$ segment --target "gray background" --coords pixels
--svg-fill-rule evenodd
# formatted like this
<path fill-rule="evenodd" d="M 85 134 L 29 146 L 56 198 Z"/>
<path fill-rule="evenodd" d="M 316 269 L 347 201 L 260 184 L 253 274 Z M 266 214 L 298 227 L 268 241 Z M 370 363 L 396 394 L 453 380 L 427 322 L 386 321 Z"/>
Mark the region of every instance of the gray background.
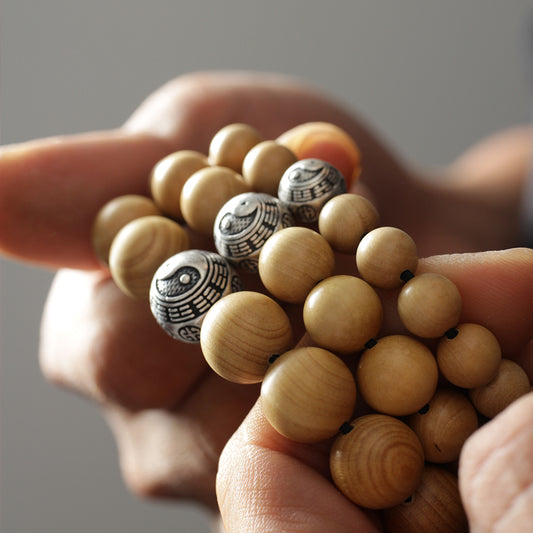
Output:
<path fill-rule="evenodd" d="M 406 159 L 427 165 L 444 165 L 471 143 L 494 130 L 530 119 L 530 65 L 527 52 L 533 6 L 530 0 L 365 1 L 331 1 L 289 0 L 212 2 L 164 0 L 94 0 L 90 2 L 3 0 L 1 7 L 1 128 L 3 144 L 38 137 L 118 126 L 148 93 L 175 75 L 198 69 L 241 68 L 278 71 L 302 76 L 341 99 L 365 117 Z M 0 269 L 1 342 L 0 402 L 1 533 L 68 532 L 207 532 L 208 521 L 197 507 L 140 502 L 122 486 L 111 435 L 92 404 L 45 383 L 38 370 L 37 355 L 39 319 L 51 273 L 3 260 Z"/>

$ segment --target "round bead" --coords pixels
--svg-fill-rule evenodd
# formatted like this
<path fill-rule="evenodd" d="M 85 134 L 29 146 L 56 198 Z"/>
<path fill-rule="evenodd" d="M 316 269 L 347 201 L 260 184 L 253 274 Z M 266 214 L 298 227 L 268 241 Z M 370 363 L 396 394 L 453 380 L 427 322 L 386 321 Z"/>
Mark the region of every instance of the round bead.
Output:
<path fill-rule="evenodd" d="M 391 289 L 399 287 L 403 284 L 402 275 L 405 271 L 415 274 L 418 264 L 418 255 L 416 245 L 411 237 L 400 229 L 392 227 L 380 227 L 365 235 L 357 248 L 356 257 L 356 262 L 359 273 L 363 278 L 372 285 L 380 288 Z"/>
<path fill-rule="evenodd" d="M 293 219 L 288 209 L 275 197 L 262 193 L 243 193 L 226 202 L 217 215 L 214 225 L 214 240 L 217 251 L 235 265 L 244 270 L 257 273 L 259 254 L 264 244 L 275 232 L 287 227 L 293 226 Z"/>
<path fill-rule="evenodd" d="M 292 151 L 286 147 L 272 140 L 268 140 L 261 142 L 253 147 L 245 156 L 242 167 L 242 172 L 243 178 L 252 190 L 269 194 L 273 196 L 277 195 L 280 180 L 286 169 L 298 160 Z"/>
<path fill-rule="evenodd" d="M 337 437 L 332 447 L 330 457 L 330 469 L 334 482 L 344 495 L 356 504 L 369 509 L 382 509 L 394 506 L 402 502 L 416 490 L 420 482 L 424 465 L 424 458 L 421 444 L 414 432 L 405 424 L 399 420 L 390 416 L 381 414 L 372 414 L 363 416 L 352 421 L 350 431 Z"/>
<path fill-rule="evenodd" d="M 405 327 L 413 334 L 423 338 L 434 338 L 441 337 L 447 331 L 458 324 L 462 308 L 462 301 L 460 293 L 454 283 L 444 276 L 433 273 L 425 273 L 416 276 L 406 283 L 398 296 L 398 313 Z"/>
<path fill-rule="evenodd" d="M 289 351 L 274 361 L 267 371 L 261 387 L 261 404 L 265 415 L 270 423 L 279 433 L 292 440 L 299 442 L 317 442 L 331 437 L 336 434 L 342 424 L 352 417 L 356 399 L 356 387 L 351 371 L 336 355 L 317 347 L 304 347 Z"/>
<path fill-rule="evenodd" d="M 481 325 L 469 323 L 459 325 L 440 341 L 436 352 L 438 365 L 443 376 L 454 385 L 464 388 L 473 388 L 485 385 L 495 377 L 501 360 L 502 354 L 499 342 L 491 331 Z"/>
<path fill-rule="evenodd" d="M 238 383 L 256 383 L 262 381 L 268 367 L 269 359 L 274 355 L 284 353 L 292 346 L 292 328 L 288 317 L 284 311 L 274 300 L 263 294 L 255 292 L 243 291 L 227 295 L 213 305 L 206 315 L 201 327 L 201 346 L 204 357 L 214 371 L 227 380 Z"/>
<path fill-rule="evenodd" d="M 207 235 L 212 235 L 215 220 L 218 213 L 224 204 L 236 195 L 249 191 L 248 187 L 239 174 L 229 168 L 215 166 L 203 168 L 197 171 L 186 181 L 181 192 L 180 203 L 182 214 L 188 226 L 194 230 Z"/>
<path fill-rule="evenodd" d="M 203 319 L 212 305 L 224 296 L 242 289 L 242 284 L 240 279 L 229 263 L 217 253 L 198 250 L 188 250 L 171 257 L 158 268 L 153 278 L 150 289 L 150 305 L 152 313 L 159 324 L 168 334 L 177 339 L 185 342 L 196 343 L 200 342 L 200 330 Z"/>
<path fill-rule="evenodd" d="M 109 252 L 113 241 L 117 234 L 125 225 L 134 220 L 141 217 L 154 215 L 154 216 L 162 214 L 153 201 L 146 197 L 139 195 L 124 195 L 113 199 L 108 202 L 100 209 L 95 218 L 92 229 L 92 242 L 93 248 L 98 258 L 103 264 L 108 265 L 109 261 Z"/>
<path fill-rule="evenodd" d="M 312 223 L 317 221 L 322 207 L 328 200 L 335 196 L 346 192 L 346 183 L 341 173 L 334 167 L 328 163 L 317 159 L 304 159 L 296 162 L 287 169 L 280 180 L 278 191 L 278 198 L 289 207 L 295 219 L 303 223 Z"/>
<path fill-rule="evenodd" d="M 152 198 L 161 211 L 167 215 L 178 220 L 182 220 L 182 215 L 180 205 L 180 197 L 183 186 L 189 177 L 195 172 L 208 166 L 208 161 L 207 157 L 199 152 L 190 150 L 182 150 L 170 154 L 158 162 L 154 167 L 150 176 L 150 185 Z"/>
<path fill-rule="evenodd" d="M 273 234 L 264 245 L 260 253 L 258 267 L 260 277 L 267 290 L 277 298 L 290 303 L 302 303 L 316 283 L 332 274 L 335 263 L 333 251 L 325 239 L 316 232 L 310 229 L 302 227 L 289 227 L 281 230 Z"/>
<path fill-rule="evenodd" d="M 415 432 L 421 441 L 424 451 L 426 461 L 437 463 L 449 463 L 457 460 L 465 440 L 478 428 L 478 416 L 474 407 L 464 394 L 455 390 L 442 389 L 437 391 L 427 406 L 422 409 L 417 413 L 409 417 L 408 424 Z"/>
<path fill-rule="evenodd" d="M 152 278 L 161 263 L 173 255 L 187 249 L 189 245 L 189 237 L 185 230 L 177 223 L 169 219 L 159 216 L 150 216 L 137 219 L 129 223 L 121 229 L 112 243 L 109 260 L 110 272 L 117 286 L 126 294 L 135 298 L 148 299 L 150 287 Z"/>
<path fill-rule="evenodd" d="M 362 349 L 366 343 L 377 335 L 381 327 L 383 314 L 381 301 L 372 287 L 364 281 L 353 276 L 343 275 L 338 275 L 327 278 L 316 285 L 309 294 L 305 302 L 303 312 L 304 323 L 307 331 L 315 343 L 324 348 L 343 354 L 352 353 Z"/>
<path fill-rule="evenodd" d="M 374 346 L 366 350 L 361 356 L 357 370 L 357 383 L 361 394 L 366 402 L 374 409 L 379 412 L 391 415 L 400 416 L 411 414 L 417 411 L 430 401 L 436 390 L 438 382 L 438 368 L 434 357 L 430 350 L 418 340 L 402 335 L 391 335 L 378 340 Z"/>
<path fill-rule="evenodd" d="M 320 234 L 329 242 L 333 249 L 343 253 L 354 253 L 364 235 L 375 228 L 378 224 L 379 216 L 377 210 L 371 202 L 362 196 L 354 194 L 346 193 L 337 196 L 329 200 L 323 207 L 320 213 L 318 222 Z"/>

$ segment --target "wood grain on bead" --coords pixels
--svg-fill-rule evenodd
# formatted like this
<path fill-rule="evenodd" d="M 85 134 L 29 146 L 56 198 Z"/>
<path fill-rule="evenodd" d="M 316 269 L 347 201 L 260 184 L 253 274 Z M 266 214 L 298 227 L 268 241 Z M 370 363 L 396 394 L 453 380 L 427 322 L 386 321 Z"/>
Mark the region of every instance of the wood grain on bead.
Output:
<path fill-rule="evenodd" d="M 327 278 L 316 285 L 311 291 L 305 301 L 303 312 L 304 323 L 307 331 L 315 343 L 322 347 L 340 353 L 347 354 L 361 350 L 366 342 L 376 337 L 381 327 L 383 314 L 381 301 L 373 288 L 364 281 L 354 276 L 338 275 Z"/>
<path fill-rule="evenodd" d="M 316 442 L 329 438 L 336 434 L 342 424 L 352 416 L 356 400 L 356 387 L 351 371 L 336 355 L 317 347 L 304 347 L 289 351 L 274 361 L 267 371 L 261 389 L 261 404 L 266 417 L 270 423 L 279 433 L 292 440 L 299 442 Z"/>
<path fill-rule="evenodd" d="M 238 383 L 256 383 L 262 381 L 272 355 L 284 353 L 292 346 L 292 328 L 288 317 L 282 308 L 272 299 L 262 293 L 243 291 L 228 295 L 220 300 L 208 311 L 202 324 L 201 333 L 201 344 L 203 355 L 212 369 L 225 379 Z"/>
<path fill-rule="evenodd" d="M 424 466 L 424 458 L 421 444 L 417 436 L 406 424 L 391 416 L 380 414 L 369 414 L 351 421 L 352 428 L 348 433 L 340 435 L 333 444 L 330 455 L 330 468 L 334 482 L 344 495 L 358 505 L 372 509 L 382 509 L 400 504 L 414 492 L 420 483 Z"/>

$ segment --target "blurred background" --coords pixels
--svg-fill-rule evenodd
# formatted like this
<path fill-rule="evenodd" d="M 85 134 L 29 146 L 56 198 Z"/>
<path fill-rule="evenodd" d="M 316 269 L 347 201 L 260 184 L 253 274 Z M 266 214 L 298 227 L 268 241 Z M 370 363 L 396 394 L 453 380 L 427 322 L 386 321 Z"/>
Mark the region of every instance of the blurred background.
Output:
<path fill-rule="evenodd" d="M 530 30 L 533 14 L 532 0 L 449 0 L 445 2 L 405 0 L 401 2 L 288 0 L 207 2 L 200 0 L 94 0 L 90 2 L 3 0 L 0 9 L 0 118 L 2 144 L 17 142 L 39 137 L 117 127 L 151 91 L 176 75 L 199 69 L 247 69 L 275 71 L 298 75 L 345 102 L 375 128 L 407 161 L 425 165 L 445 165 L 472 143 L 498 129 L 530 120 L 533 50 Z M 53 273 L 1 259 L 0 266 L 0 528 L 2 533 L 175 532 L 205 533 L 210 529 L 207 517 L 194 505 L 144 502 L 131 495 L 122 484 L 113 440 L 105 424 L 91 403 L 47 384 L 40 374 L 37 357 L 40 314 Z"/>

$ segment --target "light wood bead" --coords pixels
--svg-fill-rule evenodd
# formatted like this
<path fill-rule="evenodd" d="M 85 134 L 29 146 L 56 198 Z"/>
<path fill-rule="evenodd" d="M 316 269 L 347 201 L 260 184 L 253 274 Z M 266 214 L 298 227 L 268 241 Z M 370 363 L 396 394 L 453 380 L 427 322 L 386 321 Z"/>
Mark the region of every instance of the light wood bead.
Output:
<path fill-rule="evenodd" d="M 330 352 L 316 347 L 303 347 L 286 352 L 272 363 L 267 371 L 261 387 L 261 404 L 266 417 L 270 423 L 279 433 L 292 440 L 299 442 L 317 442 L 331 437 L 337 433 L 341 425 L 352 417 L 356 401 L 356 386 L 352 373 L 342 360 Z"/>
<path fill-rule="evenodd" d="M 436 354 L 440 372 L 450 383 L 463 388 L 476 388 L 487 384 L 494 378 L 498 370 L 502 355 L 501 348 L 498 341 L 492 332 L 479 324 L 465 323 L 455 327 L 456 336 L 452 337 L 445 336 L 439 343 Z"/>
<path fill-rule="evenodd" d="M 483 415 L 489 418 L 493 418 L 507 407 L 513 402 L 530 391 L 531 387 L 528 376 L 522 367 L 513 361 L 503 358 L 500 363 L 496 376 L 487 385 L 469 390 L 469 396 L 475 408 Z"/>
<path fill-rule="evenodd" d="M 324 348 L 343 354 L 353 353 L 362 349 L 366 342 L 376 337 L 381 327 L 383 314 L 381 301 L 373 288 L 364 281 L 354 276 L 338 275 L 327 278 L 316 285 L 309 294 L 305 302 L 303 312 L 304 323 L 307 331 L 315 343 Z"/>
<path fill-rule="evenodd" d="M 150 216 L 137 219 L 129 223 L 120 230 L 112 244 L 110 254 L 110 272 L 117 286 L 126 294 L 132 297 L 142 299 L 148 299 L 151 281 L 156 271 L 162 263 L 175 254 L 188 249 L 189 245 L 189 237 L 185 230 L 177 223 L 169 219 L 159 216 Z"/>
<path fill-rule="evenodd" d="M 348 193 L 336 196 L 327 202 L 322 209 L 319 216 L 319 232 L 330 244 L 334 250 L 344 253 L 355 253 L 360 242 L 364 235 L 377 227 L 379 216 L 377 210 L 371 202 L 362 196 Z"/>
<path fill-rule="evenodd" d="M 224 127 L 215 134 L 211 141 L 209 148 L 209 162 L 213 165 L 226 167 L 230 168 L 241 174 L 244 159 L 248 152 L 257 144 L 262 141 L 262 136 L 256 129 L 246 124 L 236 123 Z"/>
<path fill-rule="evenodd" d="M 268 367 L 270 357 L 284 353 L 292 346 L 292 329 L 287 313 L 273 300 L 260 292 L 240 291 L 226 296 L 217 302 L 207 313 L 202 324 L 201 333 L 201 346 L 204 357 L 214 371 L 227 380 L 238 383 L 256 383 L 262 381 Z"/>
<path fill-rule="evenodd" d="M 99 260 L 105 265 L 109 265 L 109 252 L 113 241 L 119 231 L 128 223 L 140 217 L 154 215 L 161 215 L 161 212 L 152 200 L 144 196 L 131 194 L 120 196 L 109 201 L 99 210 L 95 218 L 92 229 L 92 242 L 93 248 Z"/>
<path fill-rule="evenodd" d="M 205 235 L 212 235 L 215 220 L 218 213 L 224 204 L 233 197 L 245 192 L 249 192 L 249 188 L 239 174 L 227 167 L 213 166 L 200 169 L 187 180 L 182 189 L 180 200 L 180 208 L 184 219 L 189 227 Z"/>
<path fill-rule="evenodd" d="M 191 150 L 182 150 L 168 155 L 158 162 L 154 167 L 150 176 L 150 182 L 151 194 L 154 201 L 164 214 L 178 220 L 182 220 L 182 215 L 180 205 L 180 199 L 182 188 L 189 177 L 196 171 L 208 166 L 208 161 L 207 156 L 199 152 Z"/>
<path fill-rule="evenodd" d="M 356 262 L 359 273 L 363 278 L 372 285 L 380 288 L 391 289 L 399 287 L 404 283 L 401 276 L 403 272 L 408 271 L 414 275 L 418 265 L 418 255 L 416 245 L 411 237 L 400 229 L 392 227 L 381 227 L 373 230 L 363 237 L 357 248 L 356 257 Z"/>
<path fill-rule="evenodd" d="M 429 402 L 436 390 L 438 382 L 438 369 L 434 356 L 426 346 L 416 339 L 402 335 L 391 335 L 378 340 L 374 346 L 366 350 L 361 356 L 356 373 L 358 388 L 365 401 L 375 410 L 382 413 L 398 416 L 408 415 L 416 412 Z"/>
<path fill-rule="evenodd" d="M 417 413 L 410 416 L 407 423 L 415 432 L 421 441 L 424 451 L 426 461 L 437 463 L 449 463 L 457 460 L 465 440 L 478 428 L 478 416 L 476 410 L 466 396 L 461 392 L 450 389 L 439 389 L 428 404 Z"/>
<path fill-rule="evenodd" d="M 278 231 L 267 240 L 260 253 L 258 265 L 258 269 L 261 280 L 268 291 L 277 298 L 290 303 L 302 303 L 316 283 L 332 274 L 335 263 L 333 251 L 325 239 L 318 233 L 310 229 L 302 227 L 290 227 Z"/>
<path fill-rule="evenodd" d="M 424 458 L 421 444 L 417 436 L 406 424 L 391 416 L 380 414 L 369 414 L 356 419 L 351 422 L 352 429 L 346 434 L 339 435 L 333 444 L 330 455 L 330 469 L 334 482 L 344 495 L 356 504 L 369 509 L 382 509 L 398 505 L 413 493 L 420 483 L 424 466 Z"/>
<path fill-rule="evenodd" d="M 460 293 L 454 283 L 442 275 L 433 273 L 425 273 L 416 276 L 406 283 L 398 297 L 398 313 L 405 327 L 413 334 L 423 338 L 435 338 L 443 336 L 445 332 L 458 324 L 462 309 L 462 301 Z"/>

